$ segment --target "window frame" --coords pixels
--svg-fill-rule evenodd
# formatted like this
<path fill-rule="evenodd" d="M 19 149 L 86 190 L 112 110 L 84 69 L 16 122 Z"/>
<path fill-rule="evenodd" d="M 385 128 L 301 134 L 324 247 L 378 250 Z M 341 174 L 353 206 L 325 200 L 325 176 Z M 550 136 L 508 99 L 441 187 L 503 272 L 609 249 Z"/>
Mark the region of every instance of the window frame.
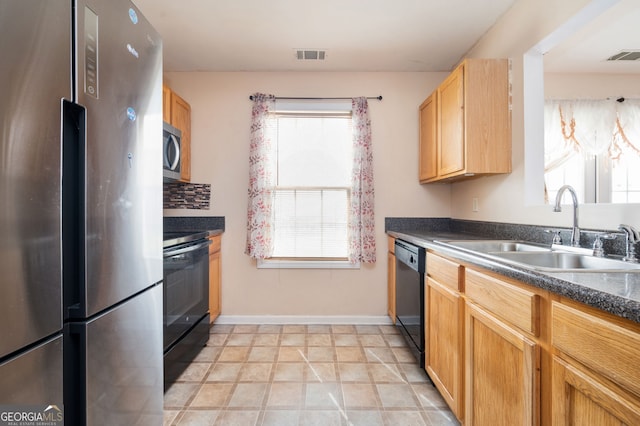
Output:
<path fill-rule="evenodd" d="M 549 196 L 548 204 L 552 204 L 557 191 L 562 185 L 567 184 L 575 186 L 578 191 L 579 203 L 586 203 L 609 204 L 625 204 L 634 202 L 632 201 L 627 201 L 640 191 L 626 188 L 628 189 L 624 191 L 615 191 L 613 187 L 614 161 L 609 158 L 606 154 L 584 156 L 578 152 L 571 156 L 581 163 L 584 171 L 578 175 L 583 179 L 580 186 L 571 181 L 563 180 L 559 186 L 552 188 L 548 188 Z M 621 194 L 628 200 L 624 202 L 613 202 L 614 194 Z M 547 174 L 545 172 L 545 185 L 548 185 Z"/>
<path fill-rule="evenodd" d="M 352 109 L 351 102 L 324 102 L 316 100 L 310 102 L 300 101 L 276 101 L 276 108 L 271 114 L 274 118 L 285 117 L 326 118 L 324 117 L 347 118 L 352 121 Z M 257 268 L 262 269 L 360 269 L 360 262 L 350 262 L 348 258 L 336 258 L 329 257 L 325 258 L 285 257 L 272 257 L 257 260 Z M 273 190 L 282 189 L 293 189 L 308 190 L 312 187 L 300 186 L 293 186 L 284 185 L 280 187 L 276 184 Z M 335 186 L 319 187 L 315 185 L 314 189 L 335 189 Z M 347 198 L 349 201 L 351 187 L 339 187 L 347 190 Z M 274 144 L 277 146 L 277 139 Z M 348 203 L 347 208 L 351 208 Z"/>

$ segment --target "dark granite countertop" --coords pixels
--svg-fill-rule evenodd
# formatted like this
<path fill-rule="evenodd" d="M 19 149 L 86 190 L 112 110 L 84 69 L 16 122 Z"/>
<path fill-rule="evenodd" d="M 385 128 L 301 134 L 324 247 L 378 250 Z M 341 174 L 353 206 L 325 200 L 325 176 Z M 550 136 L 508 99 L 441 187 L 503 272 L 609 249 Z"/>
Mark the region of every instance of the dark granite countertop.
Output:
<path fill-rule="evenodd" d="M 433 249 L 455 259 L 493 271 L 500 274 L 602 310 L 621 317 L 640 323 L 640 272 L 609 272 L 603 273 L 581 272 L 547 272 L 508 263 L 477 253 L 472 253 L 438 243 L 439 240 L 484 238 L 503 239 L 514 239 L 514 233 L 527 232 L 522 229 L 516 230 L 517 225 L 506 225 L 509 232 L 498 234 L 494 232 L 487 232 L 486 223 L 479 223 L 478 233 L 471 232 L 473 227 L 468 221 L 455 222 L 448 219 L 437 219 L 433 222 L 417 222 L 412 226 L 387 218 L 386 223 L 386 230 L 389 235 L 428 249 Z M 530 228 L 526 224 L 520 228 Z M 517 238 L 530 241 L 533 239 Z"/>
<path fill-rule="evenodd" d="M 208 232 L 210 236 L 218 235 L 224 232 L 225 228 L 225 218 L 216 216 L 195 216 L 191 217 L 185 216 L 168 217 L 164 217 L 163 224 L 164 232 Z"/>

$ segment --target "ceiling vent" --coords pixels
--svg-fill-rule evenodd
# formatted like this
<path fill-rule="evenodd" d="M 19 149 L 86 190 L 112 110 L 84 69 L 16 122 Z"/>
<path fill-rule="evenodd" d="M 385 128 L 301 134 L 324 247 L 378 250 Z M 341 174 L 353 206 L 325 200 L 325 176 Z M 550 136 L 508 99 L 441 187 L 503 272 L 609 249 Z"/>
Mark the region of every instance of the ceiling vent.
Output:
<path fill-rule="evenodd" d="M 326 50 L 314 49 L 295 49 L 296 59 L 302 61 L 324 61 L 326 58 Z"/>
<path fill-rule="evenodd" d="M 635 61 L 639 59 L 640 59 L 640 50 L 625 50 L 627 51 L 622 51 L 608 58 L 607 61 Z"/>

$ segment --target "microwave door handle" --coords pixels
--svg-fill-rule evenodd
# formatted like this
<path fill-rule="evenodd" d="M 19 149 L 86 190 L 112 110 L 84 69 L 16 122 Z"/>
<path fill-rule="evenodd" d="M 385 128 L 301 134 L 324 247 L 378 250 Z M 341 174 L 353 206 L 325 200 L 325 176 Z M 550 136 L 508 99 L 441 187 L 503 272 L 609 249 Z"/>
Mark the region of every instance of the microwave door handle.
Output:
<path fill-rule="evenodd" d="M 175 170 L 179 163 L 181 154 L 180 151 L 180 147 L 178 142 L 175 136 L 174 135 L 170 135 L 170 140 L 174 147 L 174 148 L 176 155 L 173 162 L 169 166 L 170 170 Z"/>
<path fill-rule="evenodd" d="M 191 246 L 186 247 L 173 250 L 167 251 L 163 253 L 163 257 L 171 257 L 173 256 L 198 250 L 199 249 L 204 248 L 212 244 L 212 242 L 208 240 L 207 241 Z"/>

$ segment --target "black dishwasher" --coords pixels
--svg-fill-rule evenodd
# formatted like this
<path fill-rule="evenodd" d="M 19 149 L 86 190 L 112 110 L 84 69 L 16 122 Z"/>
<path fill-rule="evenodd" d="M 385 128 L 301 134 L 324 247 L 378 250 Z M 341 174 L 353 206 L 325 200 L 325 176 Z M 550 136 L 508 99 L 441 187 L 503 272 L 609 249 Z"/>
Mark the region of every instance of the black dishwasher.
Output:
<path fill-rule="evenodd" d="M 407 341 L 409 348 L 414 354 L 422 368 L 425 364 L 425 343 L 424 320 L 424 287 L 425 265 L 426 258 L 425 249 L 400 240 L 395 240 L 396 269 L 396 324 Z"/>

